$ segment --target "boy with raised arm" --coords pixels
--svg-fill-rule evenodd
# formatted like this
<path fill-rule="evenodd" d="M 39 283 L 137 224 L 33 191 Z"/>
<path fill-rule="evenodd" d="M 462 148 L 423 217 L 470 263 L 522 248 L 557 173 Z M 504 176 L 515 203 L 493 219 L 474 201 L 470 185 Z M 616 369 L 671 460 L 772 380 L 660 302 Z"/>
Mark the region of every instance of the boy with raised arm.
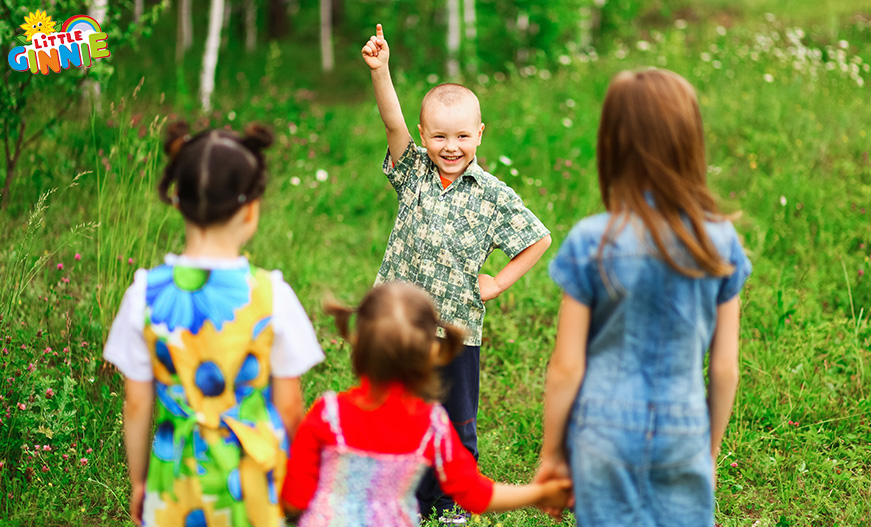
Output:
<path fill-rule="evenodd" d="M 407 128 L 388 68 L 389 48 L 380 23 L 375 34 L 362 49 L 363 59 L 370 68 L 377 105 L 386 129 L 388 152 L 382 168 L 398 195 L 399 205 L 397 217 L 375 282 L 403 281 L 420 285 L 431 295 L 443 323 L 464 327 L 467 331 L 464 351 L 441 372 L 448 390 L 444 406 L 464 446 L 478 459 L 476 423 L 478 406 L 480 350 L 485 302 L 498 296 L 512 285 L 536 263 L 551 243 L 549 232 L 512 189 L 480 167 L 475 156 L 484 129 L 478 99 L 471 90 L 456 84 L 442 84 L 429 91 L 422 101 L 418 128 L 422 147 L 416 146 Z M 443 495 L 434 476 L 431 472 L 423 480 L 417 494 L 421 512 L 427 517 L 434 508 L 442 521 L 463 524 L 466 517 L 445 515 L 455 507 L 451 499 Z M 495 276 L 478 273 L 494 248 L 500 248 L 511 261 Z"/>

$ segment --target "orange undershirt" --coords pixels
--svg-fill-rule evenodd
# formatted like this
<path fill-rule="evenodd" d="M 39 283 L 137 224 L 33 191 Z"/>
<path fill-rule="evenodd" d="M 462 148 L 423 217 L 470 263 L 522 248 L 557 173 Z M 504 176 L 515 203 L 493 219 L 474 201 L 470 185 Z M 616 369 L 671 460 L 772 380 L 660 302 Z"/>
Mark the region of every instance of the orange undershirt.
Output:
<path fill-rule="evenodd" d="M 439 176 L 444 189 L 448 188 L 452 182 L 449 180 L 440 175 Z"/>

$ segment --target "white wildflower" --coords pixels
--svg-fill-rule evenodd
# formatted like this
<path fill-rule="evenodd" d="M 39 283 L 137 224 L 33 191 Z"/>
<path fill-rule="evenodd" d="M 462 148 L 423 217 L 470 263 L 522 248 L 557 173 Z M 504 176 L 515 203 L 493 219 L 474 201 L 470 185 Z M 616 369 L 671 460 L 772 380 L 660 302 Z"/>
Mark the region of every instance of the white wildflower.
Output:
<path fill-rule="evenodd" d="M 675 28 L 680 29 L 686 29 L 688 25 L 686 20 L 682 19 L 676 19 L 674 23 Z"/>
<path fill-rule="evenodd" d="M 646 51 L 650 50 L 651 46 L 650 43 L 645 40 L 639 40 L 636 44 L 637 49 L 640 51 Z"/>
<path fill-rule="evenodd" d="M 499 158 L 499 162 L 506 166 L 508 166 L 512 165 L 513 161 L 511 159 L 504 155 L 500 155 Z"/>
<path fill-rule="evenodd" d="M 717 34 L 721 36 L 725 36 L 727 32 L 726 28 L 724 26 L 720 25 L 719 24 L 716 28 L 716 30 Z"/>
<path fill-rule="evenodd" d="M 781 195 L 779 200 L 781 205 L 785 207 L 787 203 L 787 199 L 785 196 Z"/>
<path fill-rule="evenodd" d="M 328 173 L 326 170 L 322 169 L 318 169 L 316 172 L 316 179 L 321 182 L 323 182 L 327 181 L 328 177 Z"/>
<path fill-rule="evenodd" d="M 763 76 L 764 81 L 768 83 L 772 83 L 774 79 L 774 77 L 770 74 L 765 73 Z"/>
<path fill-rule="evenodd" d="M 572 127 L 573 123 L 571 119 L 567 118 L 564 118 L 562 121 L 563 126 L 567 128 L 568 128 Z"/>
<path fill-rule="evenodd" d="M 574 108 L 576 106 L 576 102 L 572 99 L 567 99 L 565 102 L 566 106 L 570 108 Z"/>

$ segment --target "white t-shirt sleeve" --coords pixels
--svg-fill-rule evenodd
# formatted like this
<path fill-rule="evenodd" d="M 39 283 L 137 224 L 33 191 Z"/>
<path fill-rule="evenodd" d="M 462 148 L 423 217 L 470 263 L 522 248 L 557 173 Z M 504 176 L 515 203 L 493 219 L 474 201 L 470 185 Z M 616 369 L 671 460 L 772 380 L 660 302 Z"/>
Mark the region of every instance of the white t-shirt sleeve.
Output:
<path fill-rule="evenodd" d="M 298 377 L 323 360 L 324 355 L 312 325 L 302 305 L 292 289 L 284 280 L 281 272 L 275 269 L 272 273 L 273 293 L 273 314 L 272 323 L 274 338 L 271 354 L 271 366 L 272 376 L 280 378 Z"/>
<path fill-rule="evenodd" d="M 135 272 L 133 284 L 126 291 L 120 307 L 111 327 L 103 352 L 103 358 L 117 367 L 128 379 L 145 382 L 153 380 L 153 374 L 150 353 L 144 338 L 144 331 L 147 279 L 147 270 L 141 269 Z"/>

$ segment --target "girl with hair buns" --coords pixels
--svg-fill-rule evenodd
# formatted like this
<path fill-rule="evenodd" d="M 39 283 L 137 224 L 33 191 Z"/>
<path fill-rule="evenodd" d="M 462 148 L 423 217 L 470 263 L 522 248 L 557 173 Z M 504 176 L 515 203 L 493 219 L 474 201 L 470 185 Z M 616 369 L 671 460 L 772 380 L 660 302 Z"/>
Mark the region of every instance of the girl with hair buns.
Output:
<path fill-rule="evenodd" d="M 170 125 L 165 149 L 170 159 L 158 187 L 161 199 L 178 209 L 185 220 L 186 244 L 182 255 L 167 254 L 164 265 L 137 271 L 114 321 L 103 354 L 126 376 L 125 437 L 132 491 L 129 511 L 135 524 L 160 527 L 279 526 L 284 518 L 277 499 L 283 482 L 289 442 L 304 413 L 299 376 L 324 358 L 315 333 L 297 297 L 278 271 L 267 271 L 251 266 L 239 250 L 256 233 L 267 174 L 262 151 L 273 142 L 270 130 L 249 124 L 243 137 L 226 130 L 208 130 L 191 137 L 184 122 Z M 152 414 L 156 431 L 149 453 Z"/>
<path fill-rule="evenodd" d="M 547 373 L 542 461 L 536 481 L 570 474 L 574 482 L 575 516 L 578 526 L 711 527 L 714 523 L 714 473 L 718 451 L 729 419 L 738 381 L 739 293 L 752 268 L 731 222 L 719 210 L 707 184 L 703 125 L 694 89 L 685 79 L 670 71 L 653 69 L 618 73 L 607 90 L 598 133 L 597 158 L 601 195 L 606 212 L 584 219 L 573 228 L 550 267 L 551 276 L 563 290 L 556 343 Z M 704 377 L 704 361 L 709 350 L 708 383 Z"/>
<path fill-rule="evenodd" d="M 293 445 L 282 496 L 289 512 L 304 511 L 298 527 L 394 527 L 418 525 L 419 516 L 415 490 L 426 468 L 434 467 L 443 489 L 469 512 L 502 511 L 526 506 L 563 507 L 569 496 L 570 480 L 556 478 L 545 483 L 514 486 L 495 483 L 479 473 L 473 455 L 463 447 L 442 406 L 431 401 L 441 392 L 435 368 L 449 363 L 463 346 L 463 333 L 455 327 L 445 326 L 445 339 L 435 338 L 439 321 L 429 296 L 419 287 L 395 281 L 371 289 L 356 311 L 330 304 L 326 312 L 335 316 L 340 333 L 352 346 L 351 362 L 361 384 L 339 395 L 329 392 L 316 402 L 301 424 Z M 356 312 L 356 332 L 350 333 L 349 318 Z"/>

